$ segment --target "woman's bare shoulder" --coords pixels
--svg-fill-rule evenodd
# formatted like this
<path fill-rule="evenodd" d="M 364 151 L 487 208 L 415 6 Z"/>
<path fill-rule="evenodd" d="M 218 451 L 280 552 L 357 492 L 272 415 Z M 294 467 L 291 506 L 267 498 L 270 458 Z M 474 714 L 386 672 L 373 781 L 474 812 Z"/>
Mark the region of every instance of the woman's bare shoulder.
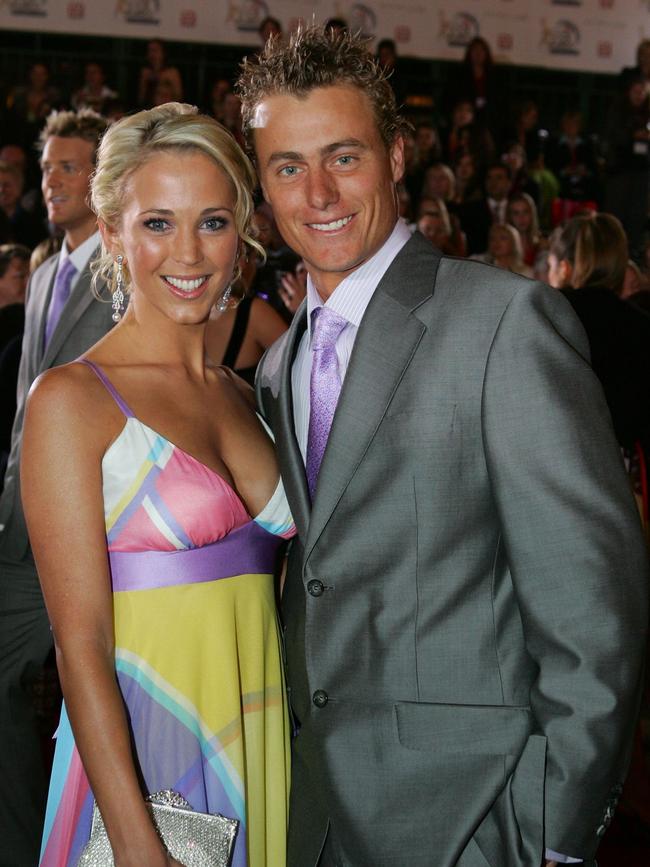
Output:
<path fill-rule="evenodd" d="M 27 405 L 27 421 L 32 427 L 37 426 L 54 434 L 58 433 L 67 437 L 91 438 L 101 446 L 109 443 L 119 422 L 119 413 L 112 399 L 94 373 L 87 365 L 75 361 L 44 371 L 34 382 L 30 390 Z"/>

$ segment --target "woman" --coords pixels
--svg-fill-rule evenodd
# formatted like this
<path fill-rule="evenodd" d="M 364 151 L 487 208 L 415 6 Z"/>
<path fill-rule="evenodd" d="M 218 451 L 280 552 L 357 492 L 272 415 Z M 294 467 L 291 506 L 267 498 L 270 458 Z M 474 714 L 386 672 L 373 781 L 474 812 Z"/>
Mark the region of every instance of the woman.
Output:
<path fill-rule="evenodd" d="M 229 306 L 224 310 L 220 309 L 218 304 L 213 308 L 206 330 L 206 351 L 209 358 L 231 369 L 246 382 L 253 386 L 258 364 L 264 353 L 287 329 L 287 325 L 281 316 L 265 301 L 249 294 L 256 273 L 257 267 L 255 259 L 251 258 L 248 262 L 241 261 L 242 275 L 241 279 L 244 285 L 245 294 L 237 306 Z"/>
<path fill-rule="evenodd" d="M 537 210 L 534 200 L 529 194 L 522 192 L 513 196 L 509 199 L 506 214 L 508 223 L 516 229 L 519 235 L 521 243 L 524 263 L 532 268 L 536 274 L 543 266 L 547 245 L 540 231 Z"/>
<path fill-rule="evenodd" d="M 445 255 L 462 257 L 466 255 L 466 241 L 462 232 L 450 214 L 442 198 L 437 197 L 422 200 L 421 211 L 416 227 L 419 232 Z"/>
<path fill-rule="evenodd" d="M 198 812 L 218 812 L 239 821 L 233 867 L 284 865 L 289 757 L 288 730 L 272 574 L 279 542 L 293 533 L 271 442 L 254 411 L 252 392 L 230 372 L 211 363 L 204 352 L 205 328 L 214 302 L 228 303 L 235 266 L 244 247 L 257 247 L 249 233 L 254 175 L 248 161 L 222 126 L 188 106 L 170 104 L 126 118 L 111 127 L 102 141 L 91 194 L 104 244 L 96 275 L 115 284 L 114 306 L 119 308 L 122 286 L 130 290 L 129 306 L 116 328 L 77 361 L 48 371 L 36 382 L 29 401 L 24 437 L 23 490 L 27 520 L 54 635 L 65 706 L 60 724 L 40 864 L 75 866 L 89 834 L 93 795 L 103 816 L 117 865 L 178 865 L 163 848 L 146 809 L 144 795 L 168 788 L 178 791 Z"/>
<path fill-rule="evenodd" d="M 521 242 L 518 232 L 513 226 L 506 224 L 494 224 L 490 230 L 488 238 L 488 249 L 485 254 L 475 255 L 469 258 L 488 263 L 528 278 L 534 275 L 532 269 L 524 263 Z"/>
<path fill-rule="evenodd" d="M 139 106 L 148 107 L 162 103 L 162 91 L 168 92 L 168 101 L 181 100 L 183 96 L 183 85 L 180 73 L 176 67 L 167 65 L 165 46 L 160 40 L 155 39 L 147 42 L 146 62 L 140 71 L 137 100 Z"/>
<path fill-rule="evenodd" d="M 628 258 L 627 239 L 620 221 L 611 214 L 599 213 L 592 216 L 575 217 L 552 236 L 549 251 L 549 282 L 553 287 L 562 289 L 584 326 L 590 345 L 592 367 L 602 384 L 620 445 L 631 450 L 639 439 L 650 447 L 650 318 L 618 297 L 622 290 Z"/>

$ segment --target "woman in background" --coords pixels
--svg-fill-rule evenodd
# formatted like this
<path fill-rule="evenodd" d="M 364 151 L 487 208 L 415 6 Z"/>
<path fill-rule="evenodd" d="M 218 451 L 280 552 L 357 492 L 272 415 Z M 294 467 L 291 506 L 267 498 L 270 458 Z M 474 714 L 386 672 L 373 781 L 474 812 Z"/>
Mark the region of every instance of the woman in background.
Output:
<path fill-rule="evenodd" d="M 37 380 L 28 403 L 23 446 L 22 481 L 26 517 L 53 632 L 65 704 L 59 730 L 41 854 L 42 867 L 76 866 L 90 832 L 93 797 L 102 814 L 117 866 L 179 867 L 162 846 L 145 804 L 147 794 L 175 789 L 200 813 L 219 813 L 239 821 L 232 867 L 284 866 L 289 772 L 289 732 L 272 575 L 280 543 L 293 533 L 271 440 L 255 411 L 252 391 L 229 371 L 211 363 L 205 352 L 205 329 L 214 303 L 229 304 L 237 263 L 245 247 L 257 247 L 249 231 L 254 173 L 247 159 L 221 125 L 188 106 L 170 104 L 128 117 L 110 127 L 101 144 L 91 191 L 103 245 L 96 278 L 112 282 L 117 317 L 123 290 L 130 293 L 128 308 L 115 328 L 76 362 L 52 369 Z"/>
<path fill-rule="evenodd" d="M 506 214 L 508 223 L 514 227 L 519 234 L 522 246 L 522 256 L 524 264 L 532 268 L 536 277 L 544 269 L 546 258 L 547 243 L 540 230 L 537 209 L 533 198 L 524 191 L 513 196 L 509 199 Z"/>
<path fill-rule="evenodd" d="M 244 294 L 237 306 L 231 305 L 222 310 L 218 304 L 213 308 L 206 329 L 206 351 L 209 358 L 229 368 L 252 386 L 254 383 L 257 366 L 265 351 L 283 334 L 287 327 L 285 320 L 266 301 L 249 293 L 257 268 L 256 261 L 254 257 L 247 262 L 242 259 L 240 265 L 242 273 L 240 278 Z"/>
<path fill-rule="evenodd" d="M 487 263 L 526 277 L 532 278 L 533 272 L 531 268 L 524 263 L 522 246 L 519 234 L 515 228 L 508 224 L 493 224 L 490 230 L 488 238 L 488 251 L 484 254 L 474 255 L 469 258 Z"/>
<path fill-rule="evenodd" d="M 603 387 L 619 443 L 627 449 L 632 449 L 638 440 L 650 446 L 650 318 L 618 297 L 622 290 L 628 259 L 627 239 L 619 220 L 611 214 L 599 213 L 592 216 L 575 217 L 560 231 L 552 236 L 549 252 L 549 283 L 562 290 L 582 322 L 589 340 L 592 366 Z"/>

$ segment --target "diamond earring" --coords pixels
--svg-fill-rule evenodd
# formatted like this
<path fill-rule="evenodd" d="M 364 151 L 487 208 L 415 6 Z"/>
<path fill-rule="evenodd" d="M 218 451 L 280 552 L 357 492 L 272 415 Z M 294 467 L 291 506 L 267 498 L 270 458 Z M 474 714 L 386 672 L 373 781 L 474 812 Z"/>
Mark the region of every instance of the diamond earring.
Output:
<path fill-rule="evenodd" d="M 232 287 L 230 284 L 223 293 L 219 299 L 216 304 L 216 308 L 219 312 L 223 312 L 228 309 L 230 300 L 232 293 Z"/>
<path fill-rule="evenodd" d="M 121 254 L 116 257 L 117 272 L 116 277 L 116 284 L 115 289 L 112 294 L 112 304 L 113 312 L 112 319 L 115 323 L 120 321 L 124 310 L 123 273 L 123 257 Z"/>

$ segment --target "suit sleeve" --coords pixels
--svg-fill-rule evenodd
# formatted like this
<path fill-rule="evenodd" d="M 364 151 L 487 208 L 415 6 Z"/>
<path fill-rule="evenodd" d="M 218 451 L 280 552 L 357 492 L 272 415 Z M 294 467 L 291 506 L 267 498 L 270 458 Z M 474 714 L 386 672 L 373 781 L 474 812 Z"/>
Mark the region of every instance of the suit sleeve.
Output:
<path fill-rule="evenodd" d="M 625 775 L 641 686 L 648 611 L 648 560 L 637 514 L 601 388 L 587 361 L 588 347 L 583 329 L 564 298 L 540 285 L 530 283 L 515 293 L 501 320 L 490 351 L 483 388 L 482 416 L 485 453 L 492 490 L 523 625 L 527 649 L 539 668 L 530 696 L 538 731 L 547 738 L 547 764 L 545 790 L 545 845 L 550 849 L 590 860 L 610 819 Z"/>

